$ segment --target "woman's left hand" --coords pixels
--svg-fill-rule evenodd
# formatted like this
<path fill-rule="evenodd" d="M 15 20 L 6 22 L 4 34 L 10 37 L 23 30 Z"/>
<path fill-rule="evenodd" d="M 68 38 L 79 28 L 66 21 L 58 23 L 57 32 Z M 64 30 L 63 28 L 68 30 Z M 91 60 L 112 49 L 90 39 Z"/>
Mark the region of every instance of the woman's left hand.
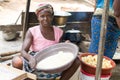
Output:
<path fill-rule="evenodd" d="M 65 43 L 70 43 L 70 40 L 66 40 Z"/>

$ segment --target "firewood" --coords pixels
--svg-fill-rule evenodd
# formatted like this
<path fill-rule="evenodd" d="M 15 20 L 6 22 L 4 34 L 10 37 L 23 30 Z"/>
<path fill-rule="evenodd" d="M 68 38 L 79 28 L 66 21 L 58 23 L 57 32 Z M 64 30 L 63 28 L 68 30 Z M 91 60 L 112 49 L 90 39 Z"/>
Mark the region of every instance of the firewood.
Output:
<path fill-rule="evenodd" d="M 1 62 L 4 61 L 12 59 L 13 57 L 21 55 L 21 53 L 17 53 L 13 55 L 9 55 L 7 56 L 1 57 Z"/>
<path fill-rule="evenodd" d="M 0 53 L 1 58 L 2 57 L 12 55 L 18 53 L 20 53 L 20 51 L 10 51 L 12 52 Z"/>

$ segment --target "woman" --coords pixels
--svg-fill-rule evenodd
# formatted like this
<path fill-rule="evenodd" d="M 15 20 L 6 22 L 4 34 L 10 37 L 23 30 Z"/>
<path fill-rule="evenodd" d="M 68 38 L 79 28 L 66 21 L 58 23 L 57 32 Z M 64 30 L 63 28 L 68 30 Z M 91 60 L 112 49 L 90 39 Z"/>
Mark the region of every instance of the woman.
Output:
<path fill-rule="evenodd" d="M 22 53 L 22 57 L 17 57 L 13 58 L 13 67 L 20 68 L 18 69 L 23 69 L 24 67 L 25 71 L 31 72 L 35 69 L 36 65 L 36 61 L 34 57 L 34 56 L 37 52 L 42 50 L 54 44 L 55 44 L 59 43 L 62 38 L 63 32 L 63 30 L 57 27 L 52 25 L 52 22 L 54 15 L 53 7 L 49 4 L 40 4 L 36 10 L 35 13 L 37 16 L 39 23 L 39 25 L 29 28 L 26 34 L 25 39 L 23 43 L 21 53 Z M 59 80 L 67 80 L 72 76 L 79 66 L 79 59 L 77 58 L 73 64 L 69 69 L 69 70 L 64 71 L 62 75 L 61 73 L 50 74 L 42 72 L 40 73 L 39 77 L 42 79 L 52 79 L 50 78 L 54 79 L 57 78 L 61 76 L 61 79 Z M 33 52 L 30 52 L 30 54 L 27 52 L 31 51 Z M 15 62 L 19 62 L 17 60 L 21 61 L 18 63 Z M 70 73 L 71 73 L 69 77 L 68 74 Z M 73 67 L 74 65 L 75 67 L 75 68 Z M 66 76 L 67 74 L 67 78 Z M 73 72 L 70 72 L 71 71 Z"/>

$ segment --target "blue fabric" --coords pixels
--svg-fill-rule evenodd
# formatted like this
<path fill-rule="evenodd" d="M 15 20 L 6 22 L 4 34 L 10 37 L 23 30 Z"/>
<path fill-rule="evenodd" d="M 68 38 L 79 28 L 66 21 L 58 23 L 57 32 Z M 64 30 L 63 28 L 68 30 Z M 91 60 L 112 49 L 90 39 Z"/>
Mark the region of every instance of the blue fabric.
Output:
<path fill-rule="evenodd" d="M 50 79 L 56 80 L 55 79 L 60 77 L 61 75 L 61 73 L 53 73 L 55 74 L 47 73 L 37 72 L 37 75 L 38 79 L 42 80 L 47 79 L 47 80 Z"/>
<path fill-rule="evenodd" d="M 104 0 L 97 0 L 96 7 L 97 8 L 103 8 L 104 6 Z M 109 0 L 109 8 L 111 8 L 112 10 L 113 5 L 113 1 L 115 0 Z"/>
<path fill-rule="evenodd" d="M 120 29 L 116 28 L 118 27 L 116 22 L 115 19 L 115 18 L 109 16 L 107 26 L 106 38 L 105 45 L 104 55 L 110 58 L 112 58 L 116 50 L 117 45 L 119 36 L 120 34 Z M 92 33 L 91 38 L 91 43 L 89 48 L 89 52 L 92 53 L 97 53 L 98 55 L 99 40 L 100 36 L 101 22 L 101 16 L 99 15 L 95 15 L 97 16 L 93 16 L 91 22 L 91 35 Z"/>

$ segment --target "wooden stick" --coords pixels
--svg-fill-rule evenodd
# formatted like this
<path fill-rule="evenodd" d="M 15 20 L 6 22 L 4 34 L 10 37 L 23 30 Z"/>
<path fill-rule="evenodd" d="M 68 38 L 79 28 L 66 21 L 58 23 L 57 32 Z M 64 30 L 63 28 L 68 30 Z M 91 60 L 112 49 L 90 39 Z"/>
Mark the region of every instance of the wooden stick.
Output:
<path fill-rule="evenodd" d="M 18 53 L 20 53 L 20 51 L 10 51 L 12 52 L 0 53 L 1 58 L 2 57 L 12 55 Z"/>
<path fill-rule="evenodd" d="M 104 51 L 105 39 L 106 35 L 105 37 L 106 33 L 107 23 L 108 18 L 109 4 L 109 0 L 104 0 L 104 8 L 102 16 L 102 20 L 101 29 L 100 35 L 99 48 L 98 53 L 97 66 L 96 71 L 95 80 L 100 80 L 101 75 L 101 71 L 103 58 Z"/>
<path fill-rule="evenodd" d="M 14 25 L 0 25 L 0 31 L 22 31 L 23 27 L 22 25 L 16 25 L 12 24 Z"/>
<path fill-rule="evenodd" d="M 8 56 L 1 57 L 1 62 L 12 59 L 13 57 L 21 55 L 21 53 L 16 53 L 16 54 Z"/>
<path fill-rule="evenodd" d="M 26 32 L 28 28 L 29 20 L 28 22 L 29 18 L 29 12 L 30 4 L 31 0 L 27 0 L 26 10 L 24 19 L 23 26 L 23 37 L 22 35 L 23 40 L 24 40 Z"/>

